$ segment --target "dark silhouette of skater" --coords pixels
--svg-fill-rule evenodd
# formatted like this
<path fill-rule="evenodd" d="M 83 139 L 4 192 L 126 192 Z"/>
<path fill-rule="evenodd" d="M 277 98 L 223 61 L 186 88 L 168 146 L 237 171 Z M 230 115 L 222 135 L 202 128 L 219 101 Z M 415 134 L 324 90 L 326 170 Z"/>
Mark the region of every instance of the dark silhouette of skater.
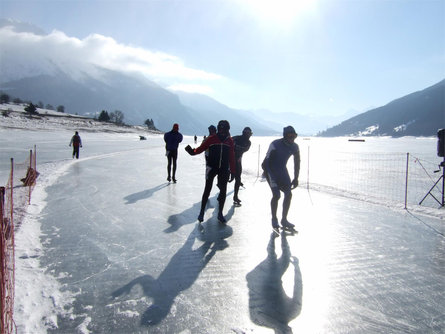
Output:
<path fill-rule="evenodd" d="M 216 134 L 217 131 L 215 126 L 214 125 L 210 125 L 208 128 L 209 136 Z M 205 151 L 206 167 L 208 163 L 209 149 L 206 149 Z M 205 137 L 204 135 L 204 142 L 207 138 L 206 135 Z"/>
<path fill-rule="evenodd" d="M 179 143 L 181 143 L 183 139 L 183 135 L 179 131 L 179 125 L 175 123 L 173 126 L 172 130 L 164 134 L 164 140 L 166 144 L 166 154 L 168 161 L 167 169 L 168 173 L 167 181 L 169 182 L 173 180 L 174 183 L 176 183 L 176 175 L 177 163 L 178 149 Z"/>
<path fill-rule="evenodd" d="M 275 247 L 275 240 L 277 236 L 275 232 L 272 232 L 267 248 L 268 257 L 257 266 L 246 276 L 249 292 L 249 308 L 251 320 L 256 324 L 273 329 L 277 333 L 292 333 L 292 329 L 288 325 L 291 320 L 295 318 L 301 313 L 302 305 L 302 278 L 297 258 L 291 255 L 285 233 L 281 233 L 281 243 L 282 253 L 280 258 L 277 258 Z M 282 277 L 287 270 L 291 262 L 294 268 L 294 282 L 293 293 L 291 297 L 287 296 L 283 288 Z"/>
<path fill-rule="evenodd" d="M 300 167 L 300 157 L 299 148 L 295 141 L 297 134 L 292 126 L 288 126 L 283 129 L 283 138 L 275 140 L 270 144 L 268 151 L 262 165 L 265 175 L 272 192 L 271 206 L 272 220 L 272 228 L 279 228 L 277 214 L 278 202 L 280 198 L 280 192 L 284 193 L 283 207 L 282 214 L 281 224 L 283 228 L 294 228 L 294 224 L 288 222 L 287 217 L 291 202 L 292 196 L 291 190 L 297 187 Z M 287 162 L 292 154 L 294 158 L 294 179 L 291 181 L 287 168 Z"/>
<path fill-rule="evenodd" d="M 225 239 L 231 236 L 233 232 L 231 228 L 227 226 L 222 227 L 213 225 L 201 230 L 196 227 L 188 237 L 185 243 L 171 259 L 167 266 L 162 272 L 157 279 L 149 275 L 144 275 L 135 279 L 123 287 L 113 292 L 112 297 L 117 298 L 130 292 L 134 286 L 139 285 L 142 287 L 145 296 L 152 298 L 153 302 L 141 317 L 141 325 L 146 326 L 152 326 L 160 323 L 169 313 L 176 297 L 182 292 L 190 288 L 199 276 L 201 272 L 206 266 L 217 252 L 225 249 L 229 245 Z M 194 248 L 194 244 L 196 239 L 204 242 L 198 248 Z"/>
<path fill-rule="evenodd" d="M 73 146 L 73 159 L 75 156 L 77 160 L 79 157 L 79 148 L 82 147 L 82 143 L 81 138 L 79 135 L 78 131 L 75 131 L 75 133 L 71 139 L 69 146 Z"/>
<path fill-rule="evenodd" d="M 227 190 L 227 182 L 233 181 L 236 169 L 235 164 L 234 144 L 229 132 L 230 128 L 229 122 L 225 120 L 221 120 L 218 124 L 217 129 L 217 133 L 208 137 L 198 148 L 192 149 L 189 145 L 184 149 L 191 155 L 200 154 L 209 148 L 209 154 L 207 162 L 206 175 L 206 181 L 201 203 L 201 208 L 197 221 L 202 222 L 204 218 L 204 214 L 206 206 L 212 187 L 214 178 L 218 176 L 217 181 L 217 185 L 220 190 L 218 198 L 219 207 L 218 220 L 222 223 L 226 223 L 226 219 L 223 215 L 223 210 L 225 202 Z"/>
<path fill-rule="evenodd" d="M 245 127 L 243 130 L 242 135 L 232 137 L 234 142 L 235 148 L 236 172 L 235 177 L 235 181 L 233 201 L 239 205 L 241 201 L 238 196 L 239 189 L 242 184 L 241 180 L 242 168 L 242 155 L 250 149 L 251 143 L 249 139 L 252 134 L 250 127 Z"/>

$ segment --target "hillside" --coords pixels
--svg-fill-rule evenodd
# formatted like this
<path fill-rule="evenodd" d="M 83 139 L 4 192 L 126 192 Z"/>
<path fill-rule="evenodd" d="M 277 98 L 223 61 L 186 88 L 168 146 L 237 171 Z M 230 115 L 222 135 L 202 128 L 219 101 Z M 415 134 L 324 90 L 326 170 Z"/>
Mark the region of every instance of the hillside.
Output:
<path fill-rule="evenodd" d="M 74 131 L 91 132 L 104 132 L 127 133 L 134 133 L 139 135 L 154 134 L 162 133 L 160 131 L 148 130 L 148 127 L 138 126 L 132 126 L 124 125 L 120 126 L 109 122 L 102 122 L 88 117 L 75 115 L 44 109 L 38 109 L 38 114 L 30 115 L 24 111 L 25 105 L 7 104 L 0 104 L 0 128 L 11 129 L 27 129 L 31 131 L 40 130 L 56 130 L 65 129 Z"/>
<path fill-rule="evenodd" d="M 327 137 L 342 136 L 390 136 L 394 137 L 411 136 L 432 136 L 436 135 L 438 129 L 445 128 L 445 80 L 442 81 L 421 91 L 416 92 L 397 99 L 384 106 L 370 110 L 364 113 L 351 118 L 339 124 L 320 133 L 319 136 Z"/>

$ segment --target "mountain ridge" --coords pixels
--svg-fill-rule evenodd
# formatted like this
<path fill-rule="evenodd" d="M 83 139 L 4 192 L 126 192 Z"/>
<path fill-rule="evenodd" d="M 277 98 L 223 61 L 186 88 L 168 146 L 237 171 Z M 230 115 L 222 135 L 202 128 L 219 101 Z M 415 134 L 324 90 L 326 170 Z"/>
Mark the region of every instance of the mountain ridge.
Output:
<path fill-rule="evenodd" d="M 341 123 L 322 132 L 318 135 L 324 137 L 347 136 L 390 136 L 394 137 L 409 136 L 431 136 L 435 134 L 439 128 L 445 128 L 445 79 L 435 84 L 419 91 L 404 96 L 396 99 L 383 106 L 368 111 L 353 117 Z"/>

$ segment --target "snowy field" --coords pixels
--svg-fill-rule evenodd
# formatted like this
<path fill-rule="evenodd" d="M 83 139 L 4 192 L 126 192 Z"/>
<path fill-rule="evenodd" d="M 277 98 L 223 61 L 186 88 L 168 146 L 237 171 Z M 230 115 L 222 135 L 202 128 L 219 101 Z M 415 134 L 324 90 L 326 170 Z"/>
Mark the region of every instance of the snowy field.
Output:
<path fill-rule="evenodd" d="M 321 148 L 347 153 L 412 153 L 433 163 L 437 161 L 434 138 L 367 139 L 366 143 L 348 143 L 343 139 L 298 139 L 302 154 L 302 172 L 300 186 L 294 193 L 289 220 L 297 225 L 298 234 L 275 237 L 270 228 L 270 191 L 266 183 L 260 180 L 258 167 L 272 138 L 252 137 L 252 148 L 244 157 L 243 189 L 239 192 L 243 205 L 237 209 L 231 205 L 233 184 L 229 185 L 225 211 L 228 221 L 225 227 L 216 221 L 217 189 L 214 185 L 204 222 L 199 226 L 196 220 L 204 184 L 204 156 L 200 155 L 191 157 L 182 149 L 188 144 L 195 147 L 192 137 L 186 137 L 179 150 L 177 184 L 166 182 L 166 161 L 162 136 L 150 133 L 145 141 L 140 141 L 137 131 L 126 133 L 80 131 L 83 143 L 79 160 L 72 160 L 68 143 L 75 129 L 59 128 L 27 130 L 0 127 L 0 176 L 6 181 L 9 158 L 25 159 L 30 149 L 37 144 L 39 178 L 25 219 L 16 233 L 16 286 L 15 319 L 19 333 L 381 333 L 443 333 L 445 329 L 445 265 L 445 233 L 443 209 L 431 207 L 434 213 L 405 211 L 398 206 L 379 205 L 306 188 L 308 156 Z"/>

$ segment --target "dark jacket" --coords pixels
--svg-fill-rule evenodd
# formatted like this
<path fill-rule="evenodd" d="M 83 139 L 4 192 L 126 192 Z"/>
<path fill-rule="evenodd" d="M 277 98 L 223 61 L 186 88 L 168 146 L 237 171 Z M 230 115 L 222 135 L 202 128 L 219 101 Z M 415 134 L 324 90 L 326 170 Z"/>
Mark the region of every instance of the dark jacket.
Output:
<path fill-rule="evenodd" d="M 232 137 L 235 147 L 235 156 L 236 160 L 240 159 L 244 153 L 248 151 L 250 149 L 251 143 L 248 137 L 241 135 L 237 136 Z"/>
<path fill-rule="evenodd" d="M 230 169 L 231 174 L 234 174 L 236 170 L 235 161 L 234 147 L 234 143 L 231 137 L 229 136 L 221 138 L 218 134 L 215 134 L 210 136 L 197 148 L 193 150 L 194 154 L 198 154 L 203 152 L 207 149 L 209 149 L 209 152 L 207 165 L 213 168 L 225 170 Z"/>
<path fill-rule="evenodd" d="M 268 151 L 264 160 L 262 164 L 263 169 L 272 179 L 277 180 L 281 180 L 288 179 L 289 175 L 286 166 L 289 158 L 293 155 L 294 159 L 294 179 L 298 180 L 300 167 L 300 154 L 298 145 L 296 143 L 288 144 L 283 137 L 273 141 L 270 145 Z"/>
<path fill-rule="evenodd" d="M 164 134 L 164 140 L 166 144 L 166 150 L 169 151 L 177 150 L 178 148 L 179 143 L 182 142 L 183 138 L 183 136 L 180 132 L 172 130 Z"/>
<path fill-rule="evenodd" d="M 81 139 L 79 135 L 74 135 L 71 140 L 70 145 L 71 146 L 72 144 L 75 148 L 76 147 L 82 146 Z"/>

